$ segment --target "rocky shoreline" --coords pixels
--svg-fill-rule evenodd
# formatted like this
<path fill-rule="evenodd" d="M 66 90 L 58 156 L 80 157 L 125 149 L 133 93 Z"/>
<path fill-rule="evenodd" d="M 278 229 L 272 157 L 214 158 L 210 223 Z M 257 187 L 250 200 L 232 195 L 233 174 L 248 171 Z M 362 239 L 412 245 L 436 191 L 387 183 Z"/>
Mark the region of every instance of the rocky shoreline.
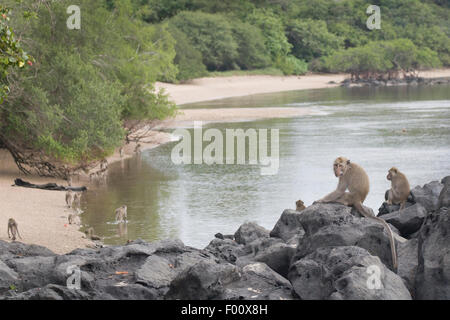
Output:
<path fill-rule="evenodd" d="M 180 240 L 172 239 L 150 243 L 140 240 L 121 246 L 111 246 L 95 249 L 77 249 L 65 255 L 58 255 L 44 247 L 16 242 L 11 243 L 0 241 L 0 299 L 179 299 L 281 300 L 310 299 L 342 300 L 353 299 L 450 299 L 450 177 L 412 189 L 413 200 L 404 211 L 398 211 L 398 206 L 383 205 L 380 209 L 381 217 L 391 224 L 392 230 L 408 240 L 397 244 L 399 266 L 397 273 L 393 273 L 388 235 L 379 223 L 359 216 L 354 209 L 338 204 L 314 204 L 301 211 L 285 210 L 271 231 L 251 222 L 244 223 L 232 236 L 218 233 L 206 248 L 198 249 L 186 246 Z M 70 288 L 78 279 L 80 289 Z"/>
<path fill-rule="evenodd" d="M 366 79 L 352 80 L 348 78 L 344 80 L 340 83 L 340 86 L 349 88 L 354 87 L 359 87 L 376 86 L 374 87 L 383 86 L 399 86 L 406 85 L 410 86 L 425 85 L 450 84 L 450 77 L 425 78 L 423 77 L 410 77 L 412 78 L 398 79 L 383 80 L 371 79 Z"/>

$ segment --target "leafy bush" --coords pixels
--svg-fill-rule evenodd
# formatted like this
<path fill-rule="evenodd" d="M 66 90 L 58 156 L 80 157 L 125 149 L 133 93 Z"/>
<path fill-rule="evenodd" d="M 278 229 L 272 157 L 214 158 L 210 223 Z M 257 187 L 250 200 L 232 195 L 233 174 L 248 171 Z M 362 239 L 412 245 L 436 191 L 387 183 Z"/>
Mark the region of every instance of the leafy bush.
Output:
<path fill-rule="evenodd" d="M 308 61 L 321 56 L 326 56 L 343 47 L 343 40 L 328 31 L 325 21 L 306 19 L 308 20 L 296 21 L 291 21 L 287 28 L 287 32 L 289 41 L 293 46 L 292 53 L 295 57 Z"/>
<path fill-rule="evenodd" d="M 26 0 L 16 5 L 16 10 L 35 9 L 38 18 L 27 22 L 17 15 L 12 21 L 17 31 L 27 36 L 24 42 L 37 61 L 29 71 L 10 74 L 11 93 L 0 112 L 0 138 L 8 147 L 23 150 L 43 152 L 51 160 L 74 164 L 104 157 L 122 143 L 124 136 L 123 119 L 161 119 L 174 113 L 176 107 L 161 94 L 154 92 L 152 84 L 158 78 L 175 79 L 177 69 L 172 62 L 175 56 L 174 41 L 164 25 L 152 26 L 130 18 L 131 6 L 130 1 L 111 2 L 112 12 L 101 1 L 79 0 L 79 5 L 83 9 L 81 30 L 68 30 L 66 26 L 66 8 L 72 3 L 67 0 L 36 4 L 33 0 Z"/>
<path fill-rule="evenodd" d="M 307 72 L 308 66 L 306 62 L 295 57 L 291 55 L 287 55 L 289 56 L 280 57 L 276 59 L 275 66 L 281 70 L 285 75 L 298 75 L 303 74 Z"/>
<path fill-rule="evenodd" d="M 170 24 L 183 31 L 193 45 L 202 55 L 204 65 L 210 70 L 227 70 L 236 68 L 235 60 L 238 56 L 238 45 L 233 36 L 232 28 L 225 17 L 221 15 L 198 12 L 181 12 L 170 20 Z"/>

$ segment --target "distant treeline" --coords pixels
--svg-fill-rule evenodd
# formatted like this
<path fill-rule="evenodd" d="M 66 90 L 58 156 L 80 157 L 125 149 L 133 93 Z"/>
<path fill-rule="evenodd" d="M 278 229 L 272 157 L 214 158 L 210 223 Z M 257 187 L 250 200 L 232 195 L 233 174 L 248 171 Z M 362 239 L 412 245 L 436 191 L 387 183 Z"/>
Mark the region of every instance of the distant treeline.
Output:
<path fill-rule="evenodd" d="M 57 175 L 83 168 L 112 153 L 139 122 L 164 118 L 174 114 L 176 109 L 163 93 L 154 91 L 153 83 L 158 80 L 176 82 L 223 71 L 276 72 L 287 74 L 302 74 L 308 71 L 333 72 L 349 72 L 355 77 L 396 77 L 401 74 L 412 75 L 417 69 L 450 65 L 450 8 L 447 0 L 276 0 L 59 0 L 2 0 L 0 7 L 0 145 L 10 150 L 19 166 L 36 168 L 42 173 Z M 381 29 L 369 30 L 365 24 L 369 16 L 365 11 L 370 4 L 381 7 Z M 75 4 L 81 9 L 81 30 L 71 30 L 67 27 L 68 7 Z"/>
<path fill-rule="evenodd" d="M 450 15 L 449 2 L 445 0 L 343 0 L 339 1 L 321 0 L 225 0 L 221 1 L 201 0 L 132 0 L 135 15 L 149 24 L 167 23 L 169 32 L 176 41 L 175 47 L 176 55 L 174 62 L 178 69 L 175 79 L 182 80 L 205 75 L 210 71 L 246 70 L 270 68 L 280 69 L 284 74 L 301 74 L 307 71 L 334 72 L 349 72 L 358 77 L 378 76 L 382 73 L 391 77 L 418 69 L 450 65 Z M 369 30 L 366 23 L 370 15 L 365 12 L 370 5 L 380 6 L 381 29 Z M 115 2 L 111 0 L 109 5 L 113 6 Z"/>

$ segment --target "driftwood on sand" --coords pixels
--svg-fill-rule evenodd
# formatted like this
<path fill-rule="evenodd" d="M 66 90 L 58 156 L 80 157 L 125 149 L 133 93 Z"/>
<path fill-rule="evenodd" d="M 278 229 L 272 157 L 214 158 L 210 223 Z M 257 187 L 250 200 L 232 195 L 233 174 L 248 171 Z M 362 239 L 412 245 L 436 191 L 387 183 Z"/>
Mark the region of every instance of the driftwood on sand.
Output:
<path fill-rule="evenodd" d="M 88 189 L 84 186 L 80 187 L 62 186 L 58 185 L 55 183 L 50 183 L 39 185 L 30 183 L 19 178 L 18 178 L 13 181 L 15 182 L 14 186 L 39 189 L 58 191 L 66 191 L 70 190 L 78 192 L 85 191 Z"/>

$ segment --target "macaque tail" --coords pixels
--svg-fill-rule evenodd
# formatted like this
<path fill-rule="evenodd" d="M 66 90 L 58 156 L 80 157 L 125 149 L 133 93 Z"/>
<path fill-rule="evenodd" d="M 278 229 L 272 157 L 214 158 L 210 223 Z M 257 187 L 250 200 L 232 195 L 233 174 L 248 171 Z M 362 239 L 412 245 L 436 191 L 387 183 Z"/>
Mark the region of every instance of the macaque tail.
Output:
<path fill-rule="evenodd" d="M 360 214 L 367 218 L 370 218 L 379 222 L 383 224 L 388 233 L 391 249 L 393 268 L 393 270 L 396 274 L 398 266 L 396 248 L 393 233 L 386 221 L 378 217 L 374 216 L 369 212 L 364 209 L 361 203 L 355 203 L 354 206 Z"/>

